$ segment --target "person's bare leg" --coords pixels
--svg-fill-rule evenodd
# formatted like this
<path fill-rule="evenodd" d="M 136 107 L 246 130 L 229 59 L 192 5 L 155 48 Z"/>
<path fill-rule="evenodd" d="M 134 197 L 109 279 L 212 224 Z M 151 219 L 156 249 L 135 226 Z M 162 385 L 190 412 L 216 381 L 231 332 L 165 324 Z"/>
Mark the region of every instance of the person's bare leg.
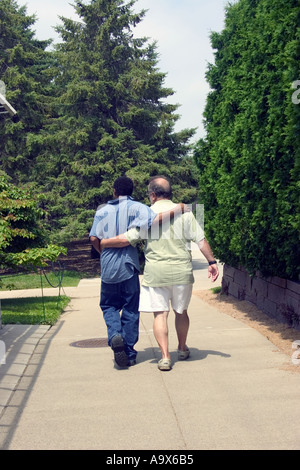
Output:
<path fill-rule="evenodd" d="M 153 332 L 162 354 L 162 359 L 170 359 L 168 344 L 168 316 L 169 312 L 154 312 Z"/>
<path fill-rule="evenodd" d="M 178 338 L 178 349 L 182 351 L 186 350 L 186 341 L 188 333 L 189 327 L 189 318 L 187 313 L 187 309 L 181 314 L 179 314 L 179 313 L 175 311 L 175 326 Z"/>

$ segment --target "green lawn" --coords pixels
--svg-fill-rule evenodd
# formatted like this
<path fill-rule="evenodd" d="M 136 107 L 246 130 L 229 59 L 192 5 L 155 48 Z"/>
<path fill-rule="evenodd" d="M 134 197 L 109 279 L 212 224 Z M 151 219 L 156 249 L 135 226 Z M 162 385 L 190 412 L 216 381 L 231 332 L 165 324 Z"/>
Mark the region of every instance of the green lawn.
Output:
<path fill-rule="evenodd" d="M 8 299 L 1 300 L 1 316 L 2 324 L 43 324 L 54 325 L 65 308 L 71 299 L 66 296 L 61 296 L 59 297 L 40 297 Z"/>
<path fill-rule="evenodd" d="M 41 288 L 42 285 L 44 288 L 56 287 L 60 284 L 64 287 L 70 287 L 77 286 L 79 282 L 82 277 L 79 272 L 70 271 L 66 271 L 63 273 L 56 273 L 52 272 L 45 274 L 32 273 L 28 274 L 4 275 L 0 275 L 0 291 L 7 290 L 26 289 Z"/>
<path fill-rule="evenodd" d="M 67 271 L 62 274 L 60 273 L 38 274 L 6 275 L 0 276 L 0 290 L 32 289 L 34 288 L 41 289 L 41 297 L 6 299 L 1 299 L 1 316 L 2 324 L 45 324 L 54 325 L 59 317 L 70 301 L 70 298 L 64 295 L 58 295 L 61 293 L 57 286 L 66 287 L 70 287 L 77 286 L 81 278 L 80 274 L 76 272 Z M 57 287 L 57 296 L 47 296 L 47 287 Z"/>

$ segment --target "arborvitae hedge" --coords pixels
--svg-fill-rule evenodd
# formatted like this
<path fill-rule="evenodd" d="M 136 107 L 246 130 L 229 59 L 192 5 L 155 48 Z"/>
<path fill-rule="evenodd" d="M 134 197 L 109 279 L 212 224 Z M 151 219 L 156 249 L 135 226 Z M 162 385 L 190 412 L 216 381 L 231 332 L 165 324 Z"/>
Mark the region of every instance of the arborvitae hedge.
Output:
<path fill-rule="evenodd" d="M 211 38 L 212 46 L 215 50 L 215 64 L 209 66 L 207 78 L 212 90 L 208 97 L 204 116 L 207 136 L 198 142 L 195 154 L 196 161 L 200 171 L 200 202 L 205 204 L 205 224 L 206 234 L 220 260 L 234 267 L 244 266 L 251 274 L 258 270 L 265 276 L 274 275 L 299 281 L 300 273 L 300 253 L 299 234 L 300 225 L 299 204 L 300 104 L 296 104 L 292 97 L 296 93 L 292 83 L 300 79 L 299 61 L 300 55 L 300 9 L 298 0 L 241 0 L 227 7 L 225 29 L 220 33 L 212 33 Z"/>

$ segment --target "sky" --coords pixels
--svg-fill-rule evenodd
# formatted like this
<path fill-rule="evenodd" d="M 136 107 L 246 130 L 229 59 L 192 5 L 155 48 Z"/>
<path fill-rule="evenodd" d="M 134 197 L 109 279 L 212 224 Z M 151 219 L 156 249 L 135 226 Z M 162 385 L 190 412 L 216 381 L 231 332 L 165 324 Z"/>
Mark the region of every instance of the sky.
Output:
<path fill-rule="evenodd" d="M 167 74 L 164 85 L 173 89 L 174 94 L 166 100 L 170 103 L 181 105 L 176 112 L 181 116 L 175 127 L 176 132 L 186 128 L 198 128 L 192 141 L 196 141 L 205 136 L 202 117 L 209 88 L 205 78 L 205 74 L 209 63 L 214 63 L 214 57 L 210 42 L 210 33 L 214 31 L 219 32 L 224 28 L 225 6 L 229 3 L 225 0 L 136 0 L 135 11 L 148 10 L 143 20 L 135 29 L 135 36 L 140 37 L 146 36 L 152 41 L 156 41 L 159 58 L 158 66 L 160 71 Z M 60 37 L 54 30 L 55 26 L 61 24 L 59 17 L 63 16 L 77 20 L 72 0 L 18 0 L 18 6 L 27 5 L 27 15 L 36 14 L 37 20 L 33 27 L 36 32 L 36 37 L 41 40 L 51 38 L 56 42 L 60 42 Z"/>

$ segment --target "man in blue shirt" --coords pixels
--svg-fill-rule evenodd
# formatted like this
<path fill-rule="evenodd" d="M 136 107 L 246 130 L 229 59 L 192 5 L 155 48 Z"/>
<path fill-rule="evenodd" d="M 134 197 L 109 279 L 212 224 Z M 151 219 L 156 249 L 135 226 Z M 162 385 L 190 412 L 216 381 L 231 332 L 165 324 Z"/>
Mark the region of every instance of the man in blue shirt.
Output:
<path fill-rule="evenodd" d="M 90 232 L 90 240 L 94 248 L 100 253 L 101 275 L 101 291 L 100 304 L 107 327 L 108 335 L 108 344 L 113 349 L 116 362 L 121 368 L 135 364 L 137 353 L 133 346 L 138 342 L 139 326 L 139 296 L 140 292 L 139 275 L 140 268 L 137 248 L 130 245 L 122 248 L 110 248 L 101 250 L 101 240 L 115 237 L 125 232 L 131 228 L 139 228 L 147 233 L 155 218 L 157 223 L 162 220 L 164 216 L 171 217 L 177 213 L 186 210 L 186 206 L 179 204 L 175 209 L 163 215 L 154 213 L 149 207 L 133 200 L 131 196 L 133 191 L 133 183 L 130 178 L 123 176 L 116 179 L 113 186 L 113 199 L 105 205 L 99 207 L 95 215 L 93 225 Z"/>
<path fill-rule="evenodd" d="M 107 327 L 108 335 L 108 343 L 113 350 L 116 363 L 121 367 L 126 367 L 135 363 L 137 353 L 133 346 L 138 342 L 139 325 L 139 295 L 140 291 L 139 276 L 139 261 L 138 252 L 135 247 L 130 246 L 119 249 L 115 248 L 101 250 L 100 244 L 102 239 L 111 238 L 123 233 L 132 227 L 148 229 L 157 215 L 147 206 L 133 200 L 131 196 L 133 191 L 133 183 L 130 178 L 123 176 L 116 179 L 113 188 L 114 199 L 109 201 L 106 205 L 100 206 L 95 215 L 93 225 L 90 232 L 90 240 L 95 249 L 100 252 L 101 276 L 101 291 L 100 304 Z"/>

